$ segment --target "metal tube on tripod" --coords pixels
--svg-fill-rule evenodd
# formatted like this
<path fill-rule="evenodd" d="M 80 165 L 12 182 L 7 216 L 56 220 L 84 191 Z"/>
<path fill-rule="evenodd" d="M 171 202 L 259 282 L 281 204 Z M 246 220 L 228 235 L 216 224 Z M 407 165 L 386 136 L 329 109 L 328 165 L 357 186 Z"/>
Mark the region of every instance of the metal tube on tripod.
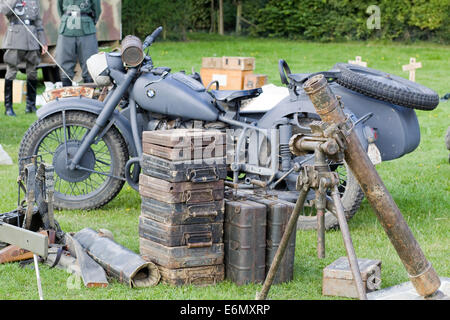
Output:
<path fill-rule="evenodd" d="M 301 190 L 294 208 L 282 237 L 278 248 L 274 257 L 260 293 L 256 295 L 256 300 L 265 300 L 275 277 L 282 259 L 286 250 L 288 243 L 292 233 L 296 231 L 296 227 L 298 218 L 302 210 L 309 190 L 309 186 L 304 186 Z"/>
<path fill-rule="evenodd" d="M 332 193 L 332 197 L 335 205 L 336 211 L 337 216 L 347 255 L 349 263 L 355 282 L 356 289 L 360 300 L 367 300 L 366 292 L 361 275 L 355 251 L 353 245 L 343 206 L 340 198 L 340 194 L 338 190 L 337 186 L 334 186 Z"/>
<path fill-rule="evenodd" d="M 366 153 L 365 153 L 355 132 L 351 130 L 346 135 L 346 148 L 344 152 L 346 162 L 356 177 L 363 191 L 390 240 L 397 252 L 409 275 L 410 279 L 416 290 L 422 296 L 428 296 L 433 294 L 439 289 L 441 282 L 436 272 L 424 254 L 403 217 L 399 209 L 385 186 Z M 329 124 L 345 125 L 347 119 L 339 102 L 331 90 L 324 76 L 320 74 L 313 77 L 304 84 L 303 88 L 311 100 L 317 112 L 323 121 Z"/>

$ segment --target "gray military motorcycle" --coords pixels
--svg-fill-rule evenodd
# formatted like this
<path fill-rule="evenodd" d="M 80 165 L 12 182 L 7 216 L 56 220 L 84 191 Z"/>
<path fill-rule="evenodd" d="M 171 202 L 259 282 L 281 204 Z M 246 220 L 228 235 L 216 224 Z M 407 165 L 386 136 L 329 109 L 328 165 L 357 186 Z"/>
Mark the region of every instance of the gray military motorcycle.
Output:
<path fill-rule="evenodd" d="M 256 97 L 263 93 L 261 89 L 235 91 L 211 89 L 215 84 L 203 85 L 198 74 L 187 75 L 183 72 L 170 73 L 170 68 L 154 66 L 147 50 L 162 30 L 161 26 L 142 42 L 132 35 L 124 39 L 121 52 L 101 53 L 90 58 L 88 62 L 90 72 L 97 85 L 111 88 L 103 101 L 81 97 L 61 98 L 47 104 L 37 111 L 38 120 L 28 129 L 22 140 L 19 153 L 22 167 L 32 155 L 40 155 L 45 162 L 53 164 L 55 171 L 55 206 L 61 209 L 93 209 L 105 205 L 119 193 L 125 182 L 136 189 L 138 185 L 142 147 L 142 131 L 199 127 L 210 129 L 222 129 L 232 132 L 231 140 L 237 151 L 229 167 L 229 175 L 235 184 L 243 188 L 265 189 L 287 200 L 296 199 L 295 182 L 302 164 L 314 162 L 310 154 L 294 155 L 289 148 L 289 139 L 296 133 L 311 134 L 309 123 L 320 119 L 309 99 L 302 89 L 302 84 L 314 74 L 292 74 L 286 62 L 280 59 L 279 68 L 282 83 L 288 87 L 290 95 L 268 111 L 246 111 L 242 106 L 245 101 Z M 340 99 L 363 145 L 372 157 L 384 161 L 398 158 L 416 149 L 420 141 L 419 125 L 414 109 L 433 110 L 440 100 L 435 92 L 418 84 L 377 70 L 346 64 L 336 64 L 331 71 L 321 72 L 329 81 L 333 91 Z M 359 208 L 363 195 L 355 178 L 344 162 L 338 163 L 330 162 L 330 168 L 338 172 L 341 179 L 340 190 L 347 217 L 352 217 Z M 316 227 L 315 211 L 305 208 L 298 227 L 307 229 Z M 324 218 L 327 230 L 337 225 L 337 220 L 329 209 Z M 267 139 L 260 139 L 261 134 Z"/>

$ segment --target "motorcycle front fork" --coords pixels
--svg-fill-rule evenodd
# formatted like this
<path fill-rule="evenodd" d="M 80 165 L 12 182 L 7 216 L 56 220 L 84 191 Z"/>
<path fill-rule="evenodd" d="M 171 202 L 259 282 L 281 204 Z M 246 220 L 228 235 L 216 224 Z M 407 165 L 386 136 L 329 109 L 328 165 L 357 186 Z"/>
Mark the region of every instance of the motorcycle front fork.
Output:
<path fill-rule="evenodd" d="M 79 148 L 73 157 L 68 163 L 69 170 L 82 169 L 79 164 L 86 152 L 94 142 L 97 136 L 101 131 L 107 124 L 120 100 L 125 93 L 128 89 L 130 85 L 136 74 L 137 70 L 133 68 L 129 70 L 120 83 L 106 100 L 104 108 L 98 116 L 92 129 L 84 136 L 81 144 Z M 68 153 L 66 156 L 69 157 Z"/>

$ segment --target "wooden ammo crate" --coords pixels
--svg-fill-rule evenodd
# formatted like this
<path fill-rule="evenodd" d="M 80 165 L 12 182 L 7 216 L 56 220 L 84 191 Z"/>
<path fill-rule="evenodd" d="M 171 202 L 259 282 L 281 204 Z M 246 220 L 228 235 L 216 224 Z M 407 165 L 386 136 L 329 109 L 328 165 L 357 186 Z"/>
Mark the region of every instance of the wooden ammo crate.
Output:
<path fill-rule="evenodd" d="M 184 129 L 174 129 L 170 130 L 143 131 L 143 151 L 145 154 L 173 161 L 192 160 L 196 160 L 221 157 L 224 157 L 226 153 L 226 137 L 225 133 L 218 130 Z"/>
<path fill-rule="evenodd" d="M 358 298 L 355 282 L 348 261 L 348 257 L 342 257 L 323 269 L 323 277 L 322 294 L 329 296 L 336 296 L 354 298 Z M 367 292 L 371 292 L 380 289 L 381 285 L 381 260 L 372 260 L 359 258 L 358 263 L 362 279 Z"/>
<path fill-rule="evenodd" d="M 212 245 L 214 243 L 223 243 L 223 223 L 190 224 L 176 225 L 172 225 L 158 222 L 143 215 L 139 217 L 139 236 L 146 239 L 153 241 L 168 247 L 185 246 L 190 248 L 208 246 Z"/>
<path fill-rule="evenodd" d="M 13 83 L 13 103 L 21 103 L 25 102 L 26 96 L 27 87 L 26 86 L 26 81 L 22 80 L 14 80 Z M 0 79 L 0 101 L 4 103 L 4 93 L 5 79 Z"/>
<path fill-rule="evenodd" d="M 178 203 L 172 204 L 163 202 L 147 197 L 142 197 L 141 212 L 142 216 L 152 219 L 159 222 L 171 225 L 193 224 L 216 223 L 223 223 L 224 215 L 224 201 L 222 200 L 203 203 L 192 204 Z"/>
<path fill-rule="evenodd" d="M 143 259 L 147 261 L 150 261 L 158 265 L 171 269 L 206 266 L 223 264 L 224 260 L 224 243 L 209 244 L 202 247 L 196 247 L 192 248 L 187 246 L 169 247 L 165 246 L 153 241 L 140 237 L 139 241 L 140 245 L 140 253 Z"/>
<path fill-rule="evenodd" d="M 217 130 L 189 129 L 172 129 L 170 130 L 146 131 L 143 132 L 142 137 L 143 143 L 154 144 L 172 148 L 180 148 L 194 146 L 223 145 L 226 141 L 226 136 L 224 132 Z"/>
<path fill-rule="evenodd" d="M 267 75 L 259 74 L 250 74 L 245 76 L 243 89 L 246 90 L 258 88 L 260 88 L 266 84 L 267 84 Z"/>
<path fill-rule="evenodd" d="M 222 61 L 223 61 L 222 57 L 203 57 L 202 60 L 202 68 L 212 68 L 221 69 L 223 64 Z"/>
<path fill-rule="evenodd" d="M 222 68 L 228 70 L 236 70 L 247 71 L 251 71 L 255 69 L 255 58 L 253 57 L 235 57 L 225 56 L 223 57 L 222 58 Z"/>

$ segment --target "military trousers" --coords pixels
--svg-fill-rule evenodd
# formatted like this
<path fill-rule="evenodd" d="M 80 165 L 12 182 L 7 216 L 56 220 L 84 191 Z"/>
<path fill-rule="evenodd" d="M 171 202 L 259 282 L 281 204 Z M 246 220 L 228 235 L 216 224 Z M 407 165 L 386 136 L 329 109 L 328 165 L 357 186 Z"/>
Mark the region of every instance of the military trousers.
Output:
<path fill-rule="evenodd" d="M 78 37 L 65 36 L 60 34 L 58 37 L 56 51 L 56 59 L 57 61 L 67 74 L 60 72 L 62 78 L 67 78 L 68 75 L 72 80 L 75 74 L 75 68 L 78 61 L 82 69 L 82 76 L 84 81 L 91 81 L 91 77 L 87 69 L 86 61 L 91 56 L 98 53 L 98 44 L 96 34 L 87 35 Z"/>
<path fill-rule="evenodd" d="M 5 79 L 10 80 L 14 80 L 19 70 L 18 65 L 24 62 L 26 70 L 27 80 L 37 80 L 37 67 L 41 60 L 41 54 L 40 50 L 32 50 L 30 51 L 26 50 L 8 49 L 5 53 L 3 58 L 5 63 L 7 64 L 7 69 Z"/>

